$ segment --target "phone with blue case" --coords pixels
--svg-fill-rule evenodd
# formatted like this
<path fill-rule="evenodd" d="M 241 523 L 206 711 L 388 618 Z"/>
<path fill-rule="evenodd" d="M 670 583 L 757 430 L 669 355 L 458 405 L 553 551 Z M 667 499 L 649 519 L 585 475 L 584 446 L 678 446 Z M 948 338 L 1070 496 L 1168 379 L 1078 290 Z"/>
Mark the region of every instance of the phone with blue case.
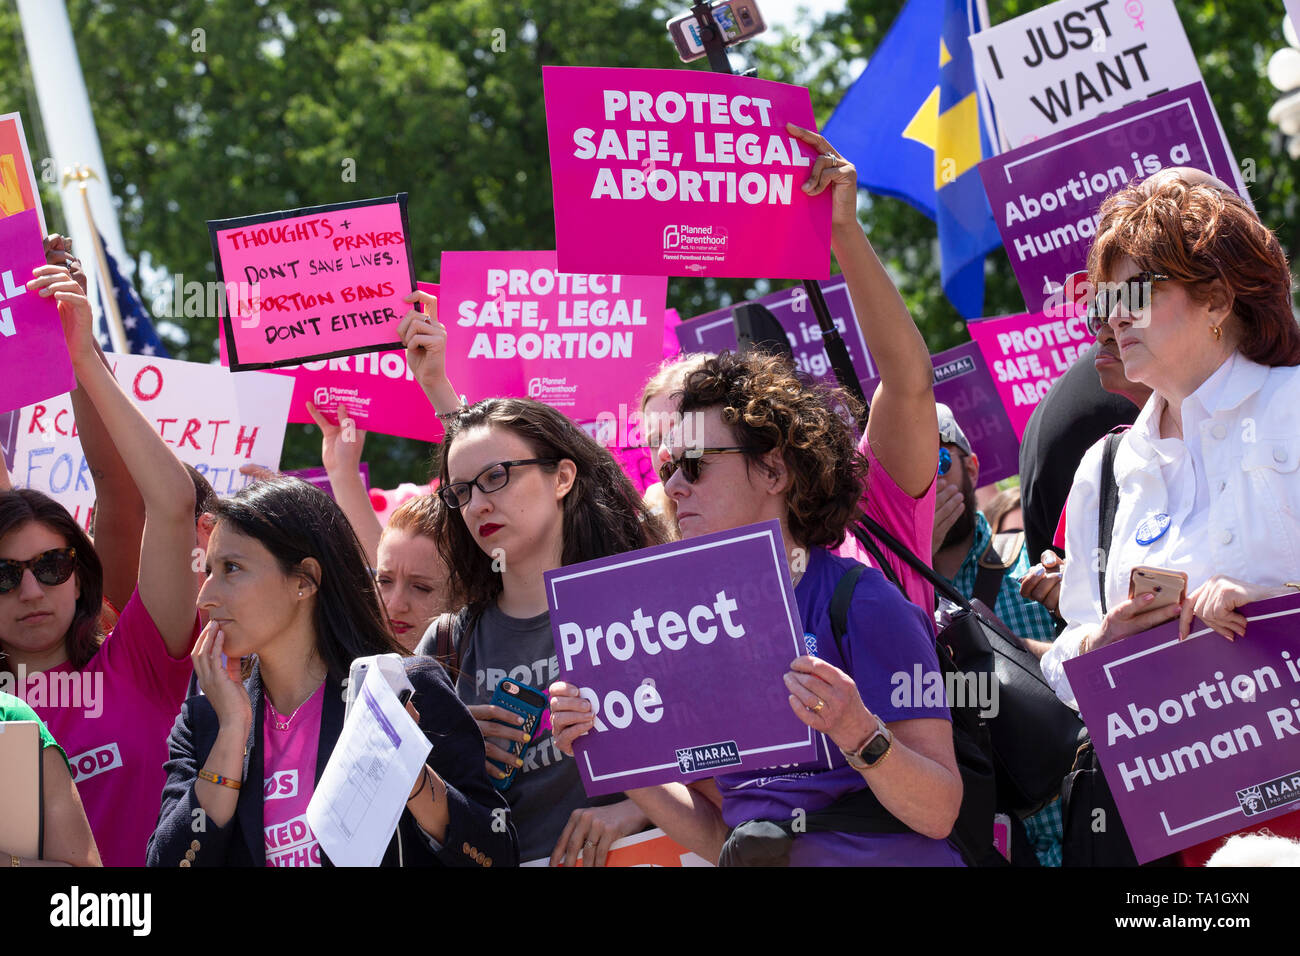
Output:
<path fill-rule="evenodd" d="M 498 683 L 491 700 L 492 704 L 517 714 L 524 718 L 523 724 L 518 727 L 529 735 L 529 743 L 525 744 L 515 741 L 509 741 L 508 754 L 518 759 L 538 736 L 541 717 L 548 704 L 547 696 L 537 688 L 503 677 Z M 488 762 L 507 774 L 505 778 L 493 780 L 494 787 L 500 791 L 506 791 L 512 784 L 518 768 L 512 764 L 508 766 L 499 761 L 488 758 Z M 507 725 L 504 721 L 496 721 Z"/>

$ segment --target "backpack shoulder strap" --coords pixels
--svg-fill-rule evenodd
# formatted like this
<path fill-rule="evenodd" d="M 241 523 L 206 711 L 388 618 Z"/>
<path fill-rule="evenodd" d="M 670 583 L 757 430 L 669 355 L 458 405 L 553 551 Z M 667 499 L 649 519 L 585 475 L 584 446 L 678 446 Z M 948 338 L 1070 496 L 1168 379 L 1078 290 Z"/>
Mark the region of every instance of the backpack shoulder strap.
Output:
<path fill-rule="evenodd" d="M 453 687 L 458 681 L 461 671 L 461 644 L 472 629 L 472 621 L 476 620 L 476 616 L 470 614 L 467 608 L 457 612 L 445 612 L 436 619 L 435 657 L 448 673 Z"/>
<path fill-rule="evenodd" d="M 835 641 L 842 660 L 844 655 L 841 642 L 847 631 L 848 612 L 852 602 L 854 590 L 859 579 L 866 570 L 866 565 L 857 563 L 842 576 L 837 583 L 832 596 L 829 609 L 830 621 Z"/>
<path fill-rule="evenodd" d="M 1106 568 L 1112 541 L 1114 522 L 1118 505 L 1118 487 L 1114 473 L 1114 462 L 1125 427 L 1108 432 L 1104 440 L 1099 491 L 1100 497 L 1098 547 L 1102 552 L 1102 560 L 1097 562 L 1099 591 L 1103 616 L 1107 613 L 1106 584 L 1105 580 Z"/>

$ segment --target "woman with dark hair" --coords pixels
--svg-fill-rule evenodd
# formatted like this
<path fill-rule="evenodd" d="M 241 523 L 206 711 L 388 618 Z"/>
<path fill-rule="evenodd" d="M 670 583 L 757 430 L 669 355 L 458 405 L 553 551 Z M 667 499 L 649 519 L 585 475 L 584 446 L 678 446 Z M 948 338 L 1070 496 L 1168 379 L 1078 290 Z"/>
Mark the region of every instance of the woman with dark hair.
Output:
<path fill-rule="evenodd" d="M 305 812 L 343 726 L 343 682 L 355 657 L 405 652 L 392 638 L 357 536 L 332 498 L 299 479 L 276 478 L 256 483 L 217 504 L 199 605 L 211 618 L 192 654 L 203 695 L 186 701 L 171 733 L 161 812 L 148 851 L 149 865 L 322 865 L 327 859 L 305 821 Z M 482 739 L 440 668 L 430 660 L 405 657 L 406 673 L 416 692 L 408 707 L 434 745 L 385 855 L 384 864 L 515 865 L 514 833 L 505 820 L 505 806 L 486 779 Z M 240 659 L 257 655 L 247 679 L 241 681 Z M 206 826 L 196 834 L 192 824 L 200 816 Z"/>
<path fill-rule="evenodd" d="M 1247 633 L 1241 605 L 1300 591 L 1300 559 L 1300 434 L 1295 415 L 1300 403 L 1300 330 L 1292 311 L 1290 269 L 1276 237 L 1232 188 L 1198 171 L 1173 168 L 1106 198 L 1087 266 L 1093 290 L 1088 316 L 1092 332 L 1107 322 L 1116 334 L 1125 376 L 1154 390 L 1132 427 L 1117 441 L 1113 470 L 1118 499 L 1110 541 L 1098 541 L 1104 441 L 1091 447 L 1079 465 L 1066 507 L 1066 562 L 1058 611 L 1068 625 L 1042 660 L 1043 675 L 1066 703 L 1076 706 L 1064 662 L 1176 618 L 1183 638 L 1190 634 L 1193 616 L 1230 641 Z M 1140 564 L 1187 573 L 1187 592 L 1182 602 L 1151 610 L 1152 593 L 1129 600 L 1130 574 Z M 1289 836 L 1300 836 L 1300 812 L 1268 821 L 1267 827 Z M 1222 840 L 1184 852 L 1185 860 L 1202 863 Z M 1104 593 L 1092 555 L 1104 554 Z"/>
<path fill-rule="evenodd" d="M 90 541 L 63 507 L 37 491 L 23 490 L 0 493 L 0 689 L 12 681 L 14 695 L 24 698 L 70 755 L 71 770 L 105 865 L 142 865 L 146 841 L 156 819 L 147 796 L 162 790 L 165 734 L 184 698 L 191 671 L 188 655 L 197 633 L 191 553 L 195 543 L 194 487 L 186 470 L 117 383 L 95 349 L 91 311 L 80 285 L 63 266 L 47 265 L 36 269 L 27 289 L 56 300 L 79 389 L 94 407 L 143 500 L 146 514 L 136 587 L 111 634 L 103 638 L 97 626 L 103 597 L 103 568 Z"/>
<path fill-rule="evenodd" d="M 947 707 L 923 704 L 919 692 L 899 702 L 892 676 L 922 674 L 920 687 L 938 679 L 938 661 L 927 616 L 873 568 L 864 569 L 853 593 L 844 636 L 838 641 L 831 626 L 829 607 L 836 584 L 856 563 L 832 553 L 857 511 L 865 462 L 856 449 L 851 427 L 834 411 L 837 400 L 854 405 L 846 396 L 801 384 L 785 360 L 759 354 L 722 354 L 686 377 L 679 406 L 683 415 L 700 413 L 700 448 L 689 448 L 675 437 L 671 457 L 660 469 L 666 491 L 674 500 L 681 537 L 687 539 L 767 520 L 780 521 L 810 654 L 794 660 L 784 678 L 791 708 L 802 722 L 824 735 L 821 758 L 795 767 L 725 774 L 701 785 L 672 784 L 630 791 L 629 795 L 673 838 L 708 859 L 718 859 L 725 843 L 732 862 L 747 855 L 745 828 L 729 841 L 731 830 L 751 821 L 789 822 L 793 812 L 811 814 L 847 800 L 873 800 L 902 826 L 891 831 L 805 833 L 795 837 L 789 859 L 792 865 L 962 865 L 960 853 L 946 841 L 956 819 L 962 795 Z M 593 727 L 589 703 L 567 682 L 550 687 L 559 745 L 570 753 L 573 740 Z"/>
<path fill-rule="evenodd" d="M 506 792 L 519 835 L 523 861 L 549 857 L 552 865 L 603 864 L 610 842 L 645 827 L 645 816 L 627 799 L 589 801 L 573 762 L 563 758 L 552 742 L 549 710 L 543 714 L 538 733 L 530 738 L 513 714 L 490 703 L 499 680 L 506 676 L 542 691 L 559 676 L 543 578 L 546 570 L 661 543 L 663 531 L 611 454 L 562 414 L 549 406 L 527 399 L 495 398 L 480 402 L 449 417 L 439 477 L 442 503 L 433 520 L 439 549 L 447 568 L 450 606 L 464 608 L 455 618 L 454 641 L 459 661 L 458 691 L 477 720 L 487 742 L 487 757 L 513 767 L 517 773 Z M 436 624 L 420 643 L 420 653 L 436 652 Z M 528 745 L 519 758 L 506 753 L 512 741 Z M 499 780 L 506 775 L 491 765 L 488 771 Z"/>

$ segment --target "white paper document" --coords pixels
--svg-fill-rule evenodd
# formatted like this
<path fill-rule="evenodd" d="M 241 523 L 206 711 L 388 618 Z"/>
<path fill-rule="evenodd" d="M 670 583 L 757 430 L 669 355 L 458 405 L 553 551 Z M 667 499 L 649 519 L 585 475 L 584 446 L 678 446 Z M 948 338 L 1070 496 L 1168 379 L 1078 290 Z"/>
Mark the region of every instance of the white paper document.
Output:
<path fill-rule="evenodd" d="M 338 866 L 378 866 L 393 834 L 415 781 L 432 747 L 426 736 L 406 711 L 379 667 L 370 667 L 307 809 L 307 821 L 331 861 Z"/>

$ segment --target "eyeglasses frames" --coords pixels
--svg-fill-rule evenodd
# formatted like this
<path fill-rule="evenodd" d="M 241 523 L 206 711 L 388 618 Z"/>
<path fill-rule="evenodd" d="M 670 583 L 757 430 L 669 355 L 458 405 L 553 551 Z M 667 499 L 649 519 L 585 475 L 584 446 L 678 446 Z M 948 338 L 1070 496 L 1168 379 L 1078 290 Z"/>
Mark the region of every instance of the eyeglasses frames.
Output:
<path fill-rule="evenodd" d="M 703 456 L 713 454 L 732 454 L 748 452 L 749 448 L 738 446 L 728 446 L 724 447 L 707 447 L 689 450 L 682 455 L 660 464 L 657 469 L 661 481 L 666 484 L 680 467 L 686 482 L 693 485 L 699 478 Z"/>
<path fill-rule="evenodd" d="M 451 483 L 439 489 L 438 494 L 449 508 L 458 509 L 468 504 L 471 498 L 473 487 L 477 487 L 485 493 L 492 493 L 499 490 L 508 484 L 511 468 L 530 464 L 548 464 L 559 462 L 559 458 L 534 458 L 530 459 L 504 461 L 491 465 L 484 469 L 470 481 Z"/>
<path fill-rule="evenodd" d="M 1147 308 L 1151 302 L 1153 283 L 1173 280 L 1171 276 L 1150 271 L 1142 271 L 1120 282 L 1105 282 L 1092 285 L 1085 270 L 1071 274 L 1066 278 L 1064 288 L 1065 300 L 1078 305 L 1087 305 L 1087 327 L 1089 334 L 1095 338 L 1116 308 L 1122 305 L 1129 316 L 1133 315 Z"/>
<path fill-rule="evenodd" d="M 71 577 L 75 569 L 75 548 L 68 547 L 48 550 L 27 561 L 0 559 L 0 594 L 9 593 L 20 585 L 25 571 L 30 568 L 39 584 L 52 587 L 63 584 Z"/>

